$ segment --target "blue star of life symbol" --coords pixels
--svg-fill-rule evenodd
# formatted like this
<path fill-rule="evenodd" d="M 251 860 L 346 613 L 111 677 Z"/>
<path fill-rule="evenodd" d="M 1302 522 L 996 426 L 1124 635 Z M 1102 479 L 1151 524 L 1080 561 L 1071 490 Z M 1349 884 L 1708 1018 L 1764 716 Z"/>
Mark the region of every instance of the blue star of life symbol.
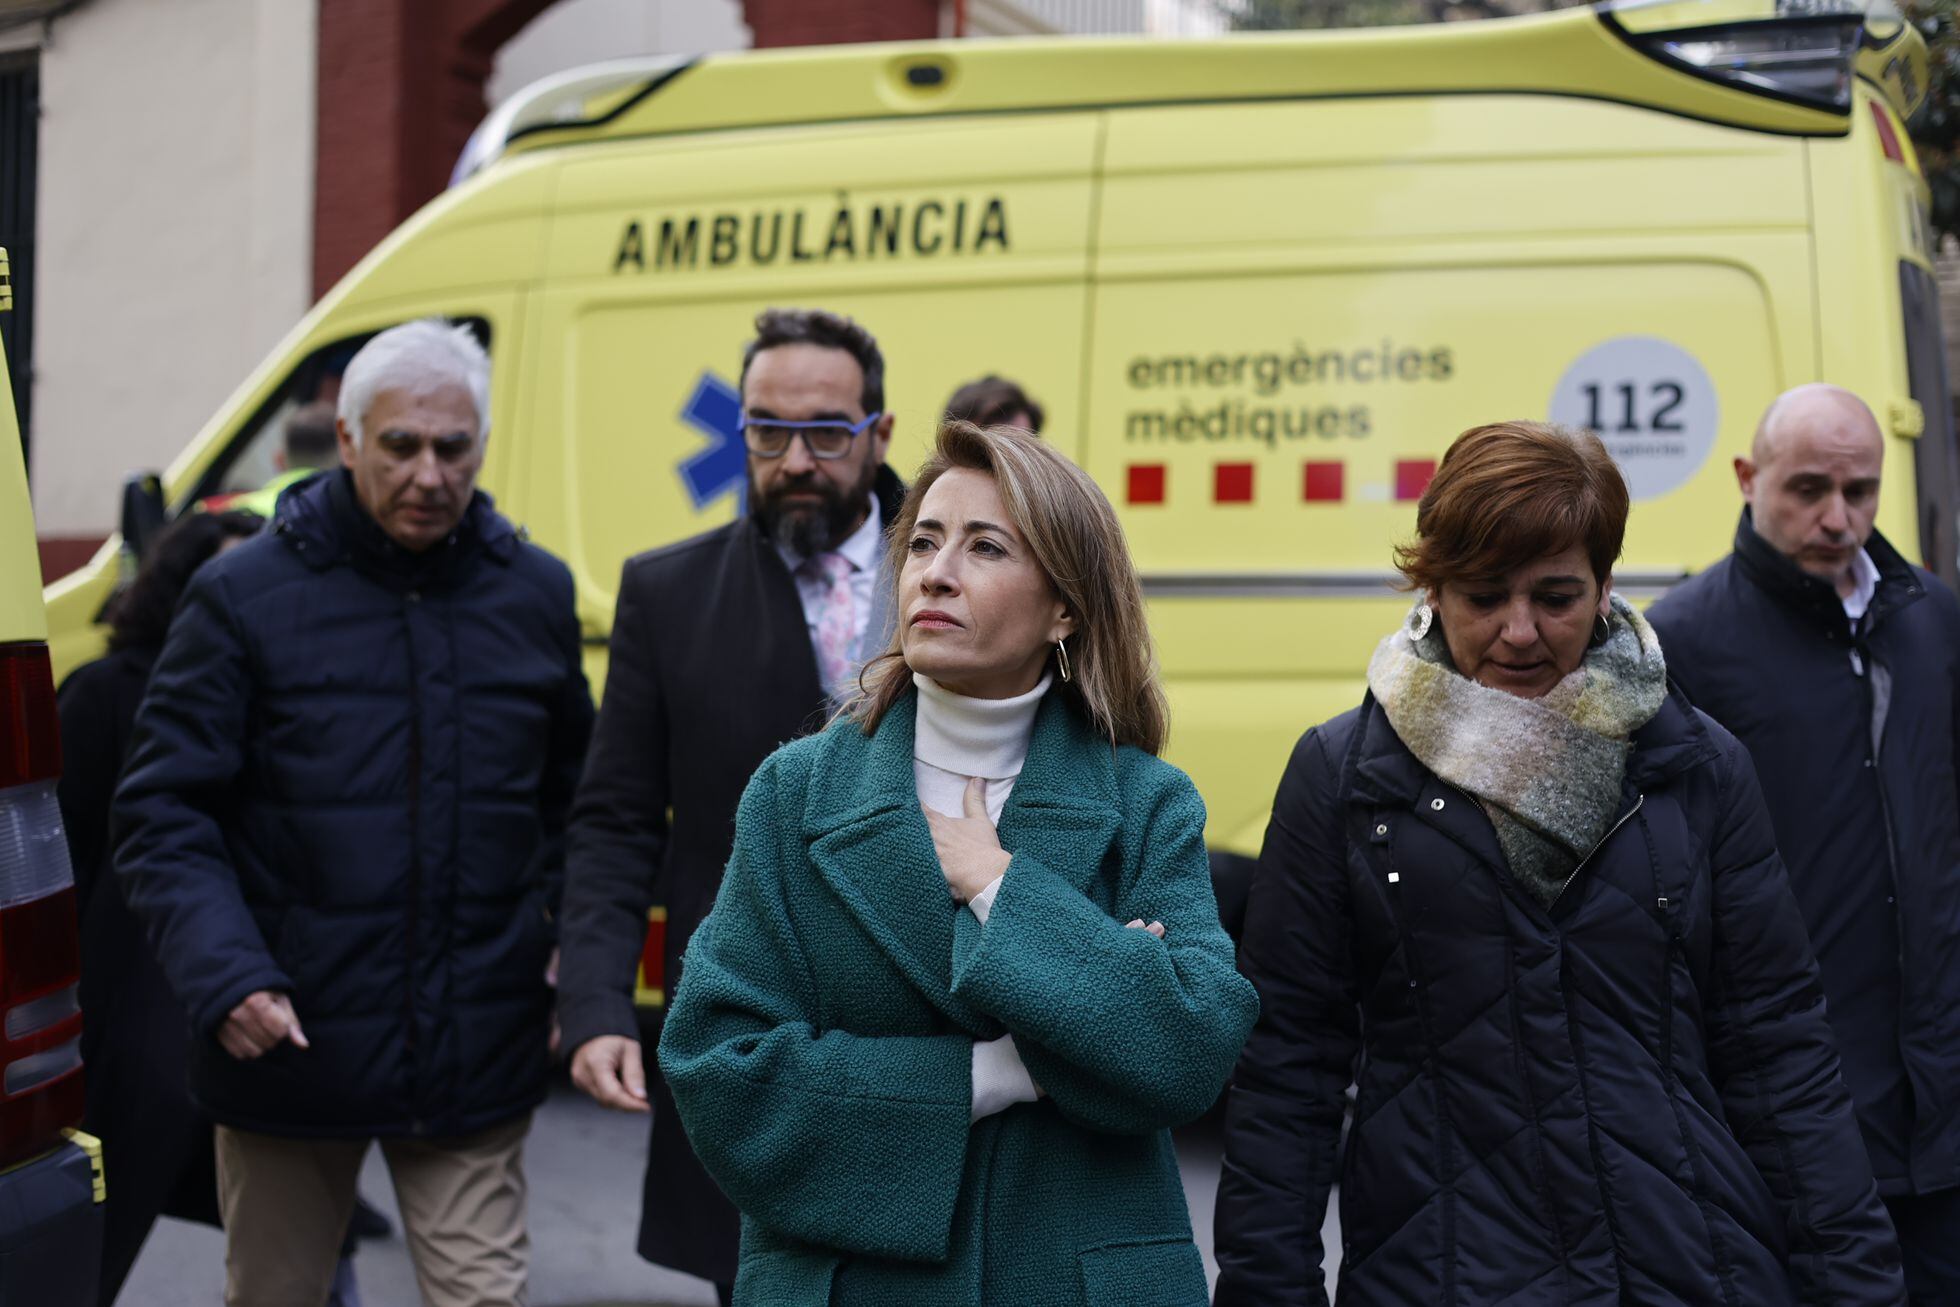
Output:
<path fill-rule="evenodd" d="M 741 401 L 738 389 L 711 371 L 702 372 L 679 414 L 680 420 L 708 438 L 710 444 L 677 464 L 677 470 L 697 512 L 730 491 L 736 496 L 736 513 L 745 511 L 747 480 L 747 457 L 741 430 Z"/>

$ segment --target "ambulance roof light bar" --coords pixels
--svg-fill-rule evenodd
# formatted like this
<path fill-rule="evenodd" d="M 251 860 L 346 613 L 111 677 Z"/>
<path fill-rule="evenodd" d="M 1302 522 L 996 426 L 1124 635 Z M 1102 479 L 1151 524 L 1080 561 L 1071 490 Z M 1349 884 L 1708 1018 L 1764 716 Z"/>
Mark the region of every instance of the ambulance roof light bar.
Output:
<path fill-rule="evenodd" d="M 612 118 L 654 91 L 692 64 L 693 58 L 685 56 L 651 56 L 607 61 L 548 76 L 521 89 L 498 106 L 472 133 L 452 172 L 450 187 L 457 186 L 499 158 L 511 141 L 530 132 L 560 127 L 593 126 Z"/>

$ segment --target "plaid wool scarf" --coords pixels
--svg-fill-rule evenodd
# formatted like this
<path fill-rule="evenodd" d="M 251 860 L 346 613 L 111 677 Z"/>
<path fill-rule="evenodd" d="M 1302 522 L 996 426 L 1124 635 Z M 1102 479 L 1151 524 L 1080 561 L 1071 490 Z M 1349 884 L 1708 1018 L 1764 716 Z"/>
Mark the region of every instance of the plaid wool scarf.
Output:
<path fill-rule="evenodd" d="M 1613 596 L 1606 640 L 1588 650 L 1579 667 L 1539 699 L 1526 699 L 1478 684 L 1456 672 L 1439 622 L 1415 639 L 1415 617 L 1380 642 L 1368 668 L 1368 684 L 1400 740 L 1431 773 L 1473 795 L 1486 808 L 1513 876 L 1548 907 L 1585 857 L 1606 834 L 1619 803 L 1632 732 L 1654 717 L 1667 693 L 1665 663 L 1655 632 L 1625 599 Z"/>

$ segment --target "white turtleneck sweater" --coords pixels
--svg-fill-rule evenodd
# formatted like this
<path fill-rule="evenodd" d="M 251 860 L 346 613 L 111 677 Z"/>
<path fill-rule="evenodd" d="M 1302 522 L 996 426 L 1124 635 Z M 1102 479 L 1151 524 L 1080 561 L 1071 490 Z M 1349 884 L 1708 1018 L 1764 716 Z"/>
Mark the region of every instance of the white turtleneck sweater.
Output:
<path fill-rule="evenodd" d="M 1053 679 L 1047 675 L 1027 694 L 1000 700 L 975 699 L 954 694 L 915 672 L 918 701 L 915 725 L 914 773 L 921 806 L 952 817 L 964 817 L 964 796 L 969 777 L 984 780 L 988 818 L 996 825 L 1024 763 L 1035 715 Z M 972 1119 L 977 1121 L 1018 1102 L 1036 1100 L 1037 1090 L 1009 1036 L 974 1044 L 972 1054 Z M 965 905 L 983 925 L 1004 877 L 997 878 Z"/>

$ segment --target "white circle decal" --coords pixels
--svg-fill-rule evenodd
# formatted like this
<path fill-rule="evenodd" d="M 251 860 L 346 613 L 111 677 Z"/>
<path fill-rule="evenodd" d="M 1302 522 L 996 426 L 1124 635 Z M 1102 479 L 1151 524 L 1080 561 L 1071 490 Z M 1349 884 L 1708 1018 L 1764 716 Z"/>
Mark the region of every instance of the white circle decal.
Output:
<path fill-rule="evenodd" d="M 1707 372 L 1691 353 L 1668 341 L 1651 337 L 1630 336 L 1608 340 L 1587 351 L 1567 369 L 1550 398 L 1550 420 L 1596 431 L 1619 464 L 1635 500 L 1655 499 L 1685 485 L 1700 470 L 1715 446 L 1719 415 L 1716 394 Z"/>

